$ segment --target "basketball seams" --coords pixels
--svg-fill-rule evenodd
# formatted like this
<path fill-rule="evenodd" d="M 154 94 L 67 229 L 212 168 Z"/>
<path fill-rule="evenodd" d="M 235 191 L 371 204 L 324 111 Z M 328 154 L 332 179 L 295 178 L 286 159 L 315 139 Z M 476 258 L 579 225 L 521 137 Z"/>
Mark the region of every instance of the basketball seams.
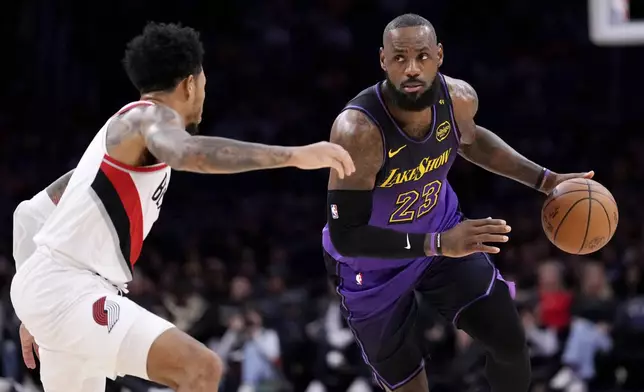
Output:
<path fill-rule="evenodd" d="M 554 197 L 549 200 L 547 200 L 543 208 L 547 208 L 551 203 L 561 196 L 566 195 L 571 193 L 582 192 L 586 192 L 589 190 L 585 189 L 575 189 L 577 190 L 572 190 L 564 192 L 558 194 Z M 595 190 L 593 192 L 604 196 L 614 201 L 613 197 L 611 195 Z M 575 183 L 578 184 L 580 183 Z"/>
<path fill-rule="evenodd" d="M 579 249 L 578 253 L 581 253 L 584 248 L 587 238 L 590 226 L 592 210 L 592 191 L 590 181 L 589 183 L 586 179 L 586 183 L 588 188 L 588 209 L 587 222 L 584 236 Z"/>
<path fill-rule="evenodd" d="M 589 205 L 590 203 L 590 198 L 586 197 L 578 200 L 573 203 L 566 212 L 560 221 L 556 229 L 555 230 L 552 241 L 555 242 L 560 228 L 570 213 L 574 208 L 576 206 L 580 203 L 585 200 L 589 200 Z"/>
<path fill-rule="evenodd" d="M 602 202 L 597 199 L 593 199 L 591 200 L 599 204 L 602 209 L 605 213 L 607 219 L 608 225 L 608 234 L 607 238 L 609 239 L 611 238 L 613 233 L 612 228 L 612 223 L 608 212 L 606 208 L 603 204 Z"/>

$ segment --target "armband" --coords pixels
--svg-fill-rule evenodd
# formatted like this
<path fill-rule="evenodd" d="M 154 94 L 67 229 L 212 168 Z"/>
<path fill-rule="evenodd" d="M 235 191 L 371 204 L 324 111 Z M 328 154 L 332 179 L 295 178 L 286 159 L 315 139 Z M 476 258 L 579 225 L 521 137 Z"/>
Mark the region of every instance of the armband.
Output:
<path fill-rule="evenodd" d="M 539 175 L 535 185 L 535 189 L 540 190 L 542 189 L 545 184 L 545 182 L 550 171 L 544 167 L 543 167 Z"/>
<path fill-rule="evenodd" d="M 432 234 L 416 233 L 408 233 L 369 225 L 372 209 L 372 191 L 344 190 L 333 190 L 328 192 L 327 207 L 327 219 L 331 241 L 336 249 L 342 256 L 353 257 L 369 257 L 387 259 L 396 259 L 415 258 L 428 256 L 425 250 L 425 240 L 436 241 L 436 237 L 432 238 Z M 438 254 L 438 247 L 435 254 Z"/>

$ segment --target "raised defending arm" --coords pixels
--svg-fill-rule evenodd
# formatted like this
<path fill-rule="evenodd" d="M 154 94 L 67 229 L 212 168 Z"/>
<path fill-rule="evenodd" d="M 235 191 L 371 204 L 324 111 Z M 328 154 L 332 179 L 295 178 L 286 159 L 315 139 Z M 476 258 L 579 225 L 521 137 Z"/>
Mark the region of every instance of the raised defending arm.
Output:
<path fill-rule="evenodd" d="M 411 234 L 369 225 L 372 208 L 372 194 L 377 176 L 383 161 L 383 141 L 379 130 L 363 113 L 353 110 L 347 110 L 339 115 L 332 127 L 331 140 L 345 148 L 354 159 L 356 171 L 351 177 L 341 178 L 332 172 L 329 179 L 327 212 L 329 230 L 332 243 L 338 252 L 344 256 L 354 257 L 361 256 L 394 259 L 420 257 L 431 254 L 429 243 L 429 235 L 421 234 Z"/>
<path fill-rule="evenodd" d="M 323 142 L 301 147 L 292 147 L 276 146 L 245 142 L 225 138 L 204 136 L 193 136 L 186 132 L 180 117 L 174 110 L 162 105 L 134 109 L 123 116 L 122 120 L 139 130 L 144 138 L 147 149 L 159 160 L 178 170 L 202 173 L 225 174 L 293 166 L 302 169 L 315 169 L 331 167 L 342 177 L 353 173 L 353 164 L 349 155 L 344 149 L 331 143 Z"/>

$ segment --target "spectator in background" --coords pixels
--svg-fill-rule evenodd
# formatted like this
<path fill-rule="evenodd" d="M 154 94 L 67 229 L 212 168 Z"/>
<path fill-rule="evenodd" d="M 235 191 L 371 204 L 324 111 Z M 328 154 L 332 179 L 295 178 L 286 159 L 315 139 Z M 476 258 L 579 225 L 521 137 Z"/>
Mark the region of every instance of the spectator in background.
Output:
<path fill-rule="evenodd" d="M 538 273 L 538 304 L 539 318 L 544 327 L 549 328 L 553 328 L 559 331 L 569 326 L 570 321 L 570 310 L 572 299 L 571 293 L 565 288 L 563 278 L 564 268 L 562 264 L 555 260 L 546 260 L 539 266 Z"/>
<path fill-rule="evenodd" d="M 540 313 L 534 303 L 528 303 L 519 305 L 519 311 L 526 334 L 531 357 L 533 385 L 545 385 L 559 368 L 556 356 L 559 351 L 559 342 L 556 328 L 544 326 L 540 318 Z"/>
<path fill-rule="evenodd" d="M 580 292 L 575 298 L 573 304 L 574 319 L 572 323 L 562 358 L 563 368 L 552 380 L 551 387 L 558 389 L 563 389 L 568 392 L 586 392 L 588 382 L 595 377 L 595 358 L 597 353 L 602 352 L 607 353 L 612 347 L 612 339 L 610 333 L 615 316 L 617 305 L 614 299 L 612 290 L 608 283 L 603 265 L 599 262 L 589 261 L 582 266 L 581 288 Z"/>
<path fill-rule="evenodd" d="M 267 391 L 281 391 L 284 387 L 280 385 L 283 381 L 280 369 L 280 342 L 277 332 L 264 326 L 262 316 L 253 308 L 247 308 L 243 314 L 236 314 L 231 318 L 229 328 L 225 333 L 218 347 L 217 352 L 225 362 L 234 361 L 241 363 L 241 383 L 238 392 L 253 392 L 260 388 Z"/>
<path fill-rule="evenodd" d="M 194 286 L 185 281 L 182 283 L 178 284 L 172 292 L 165 295 L 163 301 L 165 307 L 172 316 L 172 321 L 177 328 L 185 332 L 189 332 L 195 323 L 201 319 L 207 308 L 207 301 L 195 290 Z"/>
<path fill-rule="evenodd" d="M 616 320 L 614 328 L 614 347 L 615 367 L 620 366 L 625 370 L 626 378 L 622 386 L 623 390 L 630 391 L 637 391 L 644 390 L 644 373 L 642 370 L 642 363 L 644 363 L 644 296 L 638 296 L 630 299 L 620 307 Z"/>
<path fill-rule="evenodd" d="M 314 372 L 316 377 L 307 387 L 306 392 L 323 392 L 341 390 L 351 392 L 371 392 L 372 388 L 367 380 L 370 371 L 363 364 L 360 350 L 349 327 L 341 313 L 341 303 L 333 287 L 329 284 L 329 299 L 321 318 L 307 326 L 308 336 L 317 342 L 317 359 Z"/>
<path fill-rule="evenodd" d="M 644 294 L 644 279 L 642 279 L 642 271 L 640 259 L 641 254 L 632 250 L 628 250 L 624 258 L 624 270 L 617 280 L 614 285 L 616 296 L 623 300 L 632 298 Z"/>

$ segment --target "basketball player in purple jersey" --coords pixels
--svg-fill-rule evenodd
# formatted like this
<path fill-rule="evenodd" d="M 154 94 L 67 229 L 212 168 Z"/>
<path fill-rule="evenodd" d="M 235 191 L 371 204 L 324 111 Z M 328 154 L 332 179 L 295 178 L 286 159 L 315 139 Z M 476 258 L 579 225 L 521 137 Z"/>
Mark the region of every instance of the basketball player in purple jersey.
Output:
<path fill-rule="evenodd" d="M 430 22 L 417 15 L 407 14 L 396 18 L 385 28 L 379 62 L 386 75 L 386 80 L 366 89 L 348 103 L 336 120 L 331 131 L 331 141 L 343 146 L 353 157 L 356 167 L 355 175 L 342 179 L 331 173 L 328 189 L 328 223 L 322 232 L 327 270 L 336 283 L 345 316 L 363 352 L 363 357 L 381 386 L 388 391 L 428 391 L 428 385 L 424 369 L 425 354 L 415 333 L 418 306 L 430 306 L 485 346 L 488 351 L 486 373 L 493 392 L 521 392 L 529 390 L 530 366 L 523 328 L 512 300 L 512 284 L 504 281 L 487 254 L 500 252 L 493 244 L 507 242 L 510 227 L 501 219 L 466 220 L 459 211 L 458 200 L 447 179 L 448 171 L 458 155 L 488 170 L 548 193 L 559 183 L 570 178 L 591 178 L 594 173 L 556 174 L 523 157 L 490 131 L 474 123 L 478 103 L 476 92 L 468 83 L 442 75 L 437 71 L 443 60 L 443 49 Z"/>

